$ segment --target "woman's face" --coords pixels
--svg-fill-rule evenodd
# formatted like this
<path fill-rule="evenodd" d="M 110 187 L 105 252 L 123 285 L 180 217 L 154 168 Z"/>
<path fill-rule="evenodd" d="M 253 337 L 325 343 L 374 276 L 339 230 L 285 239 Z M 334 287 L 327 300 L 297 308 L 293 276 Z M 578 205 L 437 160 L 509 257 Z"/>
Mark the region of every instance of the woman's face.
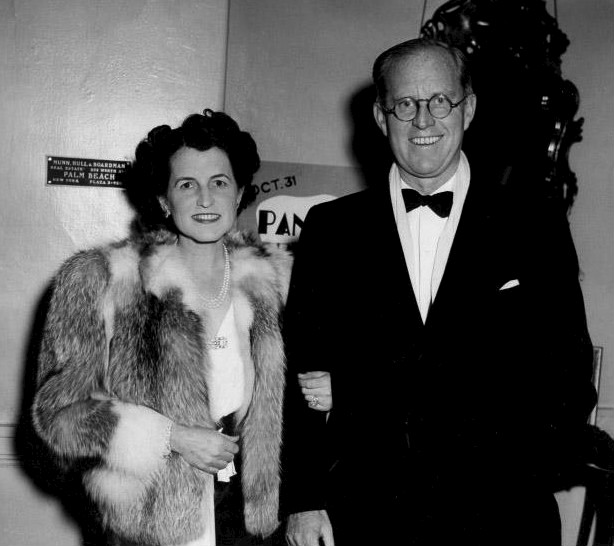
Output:
<path fill-rule="evenodd" d="M 237 209 L 242 193 L 235 180 L 231 165 L 225 152 L 216 147 L 203 151 L 183 146 L 169 158 L 170 174 L 166 195 L 159 198 L 163 209 L 169 211 L 180 235 L 199 243 L 210 243 L 219 241 L 234 225 L 237 214 Z"/>

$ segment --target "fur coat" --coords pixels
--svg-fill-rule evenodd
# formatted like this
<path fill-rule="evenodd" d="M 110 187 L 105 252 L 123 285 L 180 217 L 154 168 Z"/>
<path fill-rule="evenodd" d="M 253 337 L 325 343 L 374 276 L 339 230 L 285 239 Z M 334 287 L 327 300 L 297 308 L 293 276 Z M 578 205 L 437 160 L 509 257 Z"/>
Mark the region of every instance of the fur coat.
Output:
<path fill-rule="evenodd" d="M 212 336 L 198 311 L 198 295 L 190 276 L 174 254 L 169 233 L 156 240 L 127 240 L 122 243 L 78 253 L 67 261 L 54 279 L 52 299 L 46 321 L 39 363 L 37 391 L 33 407 L 33 420 L 37 431 L 59 458 L 85 466 L 84 485 L 100 509 L 105 526 L 124 539 L 143 544 L 161 545 L 186 543 L 204 533 L 203 505 L 212 499 L 213 477 L 188 465 L 179 454 L 170 451 L 169 442 L 171 423 L 214 427 L 208 406 L 207 380 L 208 350 L 204 341 Z M 248 236 L 236 233 L 226 239 L 231 261 L 231 290 L 242 358 L 253 364 L 251 403 L 237 413 L 235 425 L 239 439 L 245 524 L 251 534 L 267 535 L 277 527 L 278 512 L 279 459 L 285 365 L 279 319 L 286 298 L 291 260 L 286 252 L 253 242 Z M 110 399 L 91 398 L 97 392 L 105 393 Z"/>

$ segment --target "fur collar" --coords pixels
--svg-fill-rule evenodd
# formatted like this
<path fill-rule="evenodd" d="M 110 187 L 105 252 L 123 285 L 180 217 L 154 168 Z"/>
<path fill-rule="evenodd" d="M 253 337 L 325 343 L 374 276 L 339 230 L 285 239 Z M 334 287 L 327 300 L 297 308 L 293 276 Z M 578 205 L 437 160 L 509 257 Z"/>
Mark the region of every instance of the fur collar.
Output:
<path fill-rule="evenodd" d="M 161 298 L 171 290 L 179 289 L 183 303 L 189 308 L 197 312 L 199 308 L 199 296 L 194 282 L 189 273 L 176 252 L 176 237 L 168 232 L 164 234 L 158 232 L 145 239 L 132 240 L 125 245 L 111 248 L 108 257 L 114 286 L 134 283 L 141 279 L 145 290 Z M 273 297 L 281 304 L 286 298 L 288 289 L 291 264 L 290 255 L 284 250 L 257 242 L 253 235 L 243 232 L 233 232 L 225 238 L 231 261 L 231 286 L 236 290 L 254 292 L 269 299 Z"/>

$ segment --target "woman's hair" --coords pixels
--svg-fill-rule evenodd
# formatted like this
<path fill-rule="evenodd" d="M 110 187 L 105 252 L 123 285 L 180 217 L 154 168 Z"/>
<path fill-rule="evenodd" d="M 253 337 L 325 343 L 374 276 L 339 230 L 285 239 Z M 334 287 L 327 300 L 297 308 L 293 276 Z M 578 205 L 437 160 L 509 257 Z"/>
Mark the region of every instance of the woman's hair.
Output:
<path fill-rule="evenodd" d="M 217 148 L 225 152 L 229 160 L 238 187 L 244 189 L 239 210 L 243 210 L 255 197 L 251 185 L 253 176 L 260 166 L 260 160 L 255 142 L 249 133 L 241 130 L 236 122 L 227 114 L 206 109 L 202 114 L 193 114 L 187 117 L 179 127 L 172 129 L 167 125 L 158 126 L 151 130 L 146 138 L 140 142 L 135 151 L 135 158 L 128 169 L 126 185 L 127 196 L 137 213 L 137 222 L 141 230 L 149 230 L 172 226 L 172 221 L 166 218 L 161 208 L 158 197 L 166 195 L 170 174 L 170 159 L 180 148 L 187 147 L 202 151 Z"/>

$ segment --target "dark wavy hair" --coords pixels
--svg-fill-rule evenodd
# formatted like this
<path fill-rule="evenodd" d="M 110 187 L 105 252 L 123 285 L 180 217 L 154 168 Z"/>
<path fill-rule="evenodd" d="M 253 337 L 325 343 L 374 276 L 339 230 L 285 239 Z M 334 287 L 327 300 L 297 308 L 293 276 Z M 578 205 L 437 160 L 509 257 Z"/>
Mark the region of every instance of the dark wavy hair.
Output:
<path fill-rule="evenodd" d="M 375 61 L 373 67 L 372 76 L 377 92 L 378 101 L 383 104 L 386 98 L 387 89 L 386 86 L 386 78 L 391 68 L 399 61 L 418 53 L 429 50 L 436 49 L 440 49 L 446 52 L 452 60 L 457 70 L 460 84 L 466 94 L 473 94 L 472 79 L 467 59 L 463 52 L 455 47 L 445 42 L 429 38 L 417 38 L 400 43 L 381 53 Z"/>
<path fill-rule="evenodd" d="M 173 229 L 172 219 L 164 217 L 158 198 L 166 194 L 170 175 L 170 159 L 180 148 L 187 147 L 202 151 L 218 148 L 227 154 L 238 187 L 244 189 L 239 211 L 243 210 L 255 197 L 251 184 L 255 173 L 260 168 L 260 160 L 255 142 L 249 133 L 241 130 L 236 122 L 227 114 L 206 109 L 202 114 L 193 114 L 188 116 L 179 127 L 172 129 L 167 125 L 157 126 L 150 131 L 147 137 L 138 144 L 135 153 L 135 158 L 128 169 L 126 185 L 127 197 L 137 212 L 136 229 L 143 231 L 155 230 L 164 227 Z"/>

